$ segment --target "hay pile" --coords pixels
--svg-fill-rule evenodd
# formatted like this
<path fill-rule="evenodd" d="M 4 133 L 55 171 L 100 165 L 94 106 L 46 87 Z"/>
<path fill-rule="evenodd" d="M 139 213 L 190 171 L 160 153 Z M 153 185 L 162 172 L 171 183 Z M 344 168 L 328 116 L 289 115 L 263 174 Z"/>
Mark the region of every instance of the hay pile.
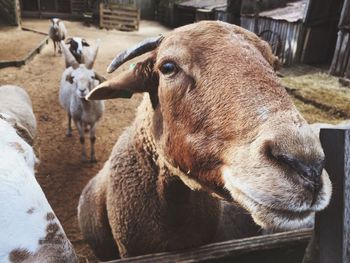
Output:
<path fill-rule="evenodd" d="M 320 72 L 313 72 L 302 75 L 290 73 L 284 74 L 286 77 L 281 78 L 281 82 L 286 88 L 288 92 L 292 97 L 295 104 L 307 121 L 311 123 L 316 122 L 320 122 L 337 123 L 346 119 L 350 119 L 350 89 L 341 85 L 338 81 L 338 78 L 319 71 Z"/>

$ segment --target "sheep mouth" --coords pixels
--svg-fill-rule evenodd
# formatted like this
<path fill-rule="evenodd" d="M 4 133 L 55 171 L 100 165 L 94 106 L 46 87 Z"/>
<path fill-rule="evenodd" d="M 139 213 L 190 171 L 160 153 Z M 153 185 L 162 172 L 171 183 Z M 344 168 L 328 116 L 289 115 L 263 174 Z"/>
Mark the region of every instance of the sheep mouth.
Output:
<path fill-rule="evenodd" d="M 79 94 L 78 96 L 81 100 L 86 101 L 86 97 L 87 93 L 83 93 L 85 94 Z"/>
<path fill-rule="evenodd" d="M 274 207 L 258 202 L 249 196 L 238 189 L 236 189 L 234 194 L 230 191 L 234 199 L 251 214 L 254 221 L 264 229 L 285 230 L 291 230 L 300 228 L 305 227 L 312 227 L 313 223 L 313 218 L 315 211 L 310 209 L 301 211 L 298 211 L 286 208 L 283 209 Z"/>

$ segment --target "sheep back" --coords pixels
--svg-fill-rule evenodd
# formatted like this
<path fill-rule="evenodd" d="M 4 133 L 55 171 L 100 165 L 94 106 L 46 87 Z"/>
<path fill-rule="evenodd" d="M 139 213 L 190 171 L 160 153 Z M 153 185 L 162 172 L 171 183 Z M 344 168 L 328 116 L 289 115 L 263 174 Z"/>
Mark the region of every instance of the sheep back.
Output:
<path fill-rule="evenodd" d="M 13 85 L 5 85 L 0 87 L 0 113 L 10 116 L 10 120 L 8 120 L 12 125 L 16 125 L 15 127 L 20 134 L 31 144 L 36 134 L 36 121 L 35 116 L 33 112 L 31 99 L 27 93 L 23 88 Z"/>

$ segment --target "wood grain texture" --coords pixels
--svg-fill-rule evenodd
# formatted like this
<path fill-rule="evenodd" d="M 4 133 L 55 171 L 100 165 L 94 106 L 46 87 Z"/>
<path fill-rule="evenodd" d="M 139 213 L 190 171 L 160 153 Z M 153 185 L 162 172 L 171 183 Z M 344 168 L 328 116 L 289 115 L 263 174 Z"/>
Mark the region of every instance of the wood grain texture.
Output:
<path fill-rule="evenodd" d="M 293 231 L 254 237 L 234 240 L 206 245 L 201 247 L 182 251 L 167 252 L 129 258 L 109 262 L 109 263 L 128 262 L 152 263 L 155 262 L 231 262 L 234 258 L 234 262 L 257 262 L 261 263 L 266 262 L 282 262 L 286 263 L 293 262 L 300 262 L 305 250 L 306 245 L 312 234 L 312 229 L 302 229 L 304 230 Z"/>
<path fill-rule="evenodd" d="M 332 182 L 333 190 L 331 202 L 325 210 L 317 214 L 315 226 L 316 243 L 315 247 L 319 249 L 315 262 L 324 263 L 346 263 L 350 262 L 350 243 L 349 239 L 350 235 L 350 177 L 350 131 L 341 129 L 321 129 L 320 136 L 321 141 L 326 157 L 326 163 L 325 167 L 329 174 Z"/>

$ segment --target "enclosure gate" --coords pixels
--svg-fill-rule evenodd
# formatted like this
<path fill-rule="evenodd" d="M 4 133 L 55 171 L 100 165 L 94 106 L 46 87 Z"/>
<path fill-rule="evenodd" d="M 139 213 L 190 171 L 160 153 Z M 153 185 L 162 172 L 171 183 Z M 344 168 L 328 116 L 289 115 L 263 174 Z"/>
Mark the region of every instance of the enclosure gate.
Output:
<path fill-rule="evenodd" d="M 139 29 L 140 15 L 140 10 L 133 4 L 125 5 L 127 4 L 114 3 L 110 3 L 106 4 L 100 3 L 100 28 L 115 29 L 126 31 L 135 31 Z"/>

